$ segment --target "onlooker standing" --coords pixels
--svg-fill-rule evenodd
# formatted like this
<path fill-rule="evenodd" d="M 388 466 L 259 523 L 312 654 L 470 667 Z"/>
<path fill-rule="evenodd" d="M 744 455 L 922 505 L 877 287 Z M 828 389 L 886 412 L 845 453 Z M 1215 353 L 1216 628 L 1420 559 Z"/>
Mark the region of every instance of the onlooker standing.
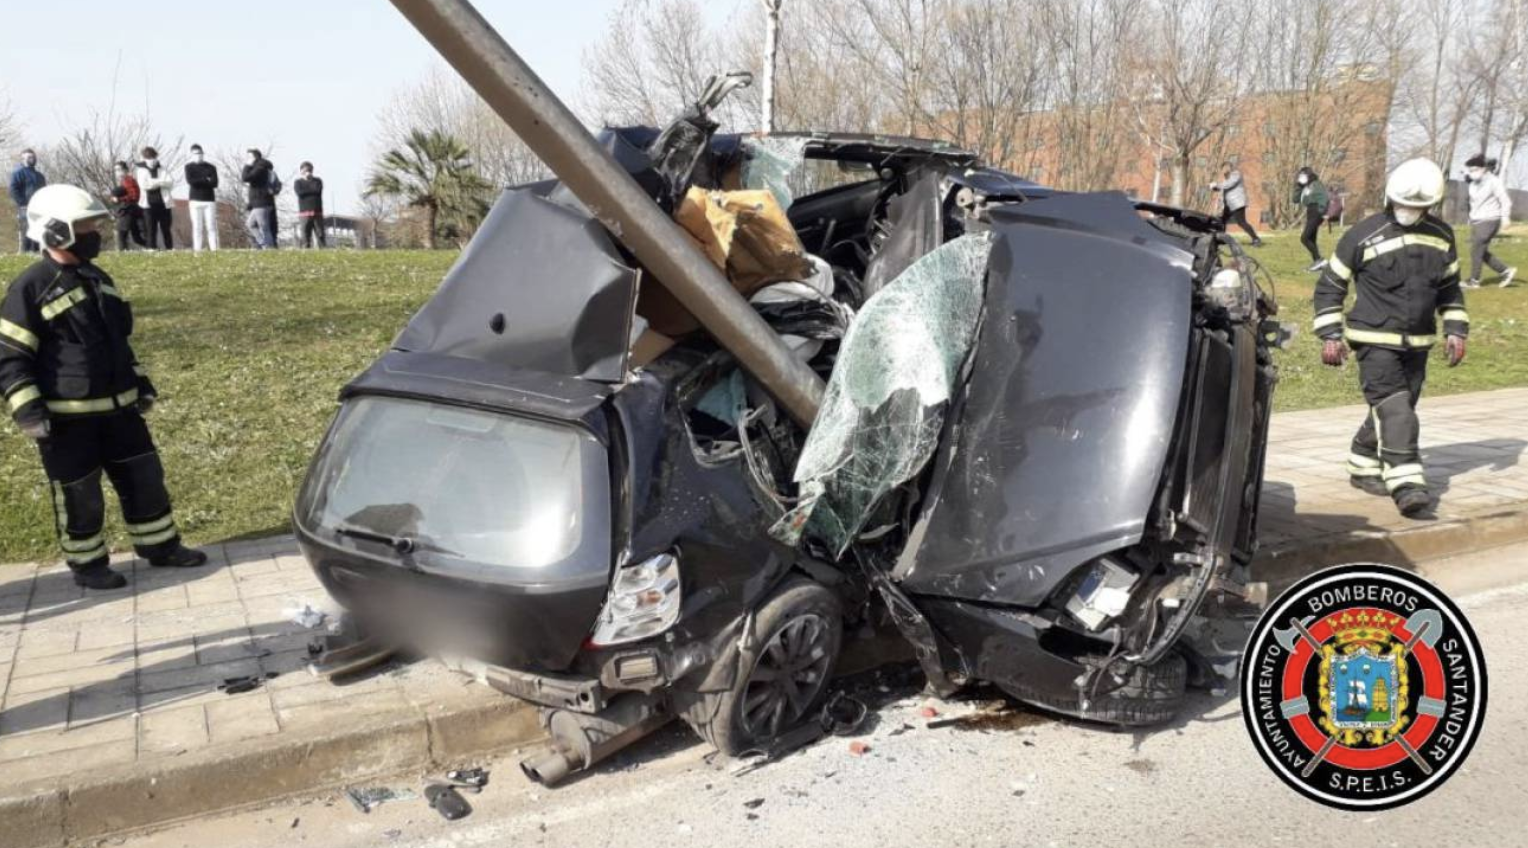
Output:
<path fill-rule="evenodd" d="M 216 166 L 206 161 L 202 147 L 198 144 L 193 144 L 190 149 L 192 161 L 185 166 L 185 176 L 189 189 L 189 206 L 192 228 L 193 250 L 200 252 L 205 244 L 211 251 L 219 250 L 218 220 L 215 191 L 220 183 Z"/>
<path fill-rule="evenodd" d="M 299 202 L 299 216 L 302 220 L 302 242 L 304 248 L 310 248 L 315 234 L 320 248 L 327 247 L 322 203 L 323 183 L 321 178 L 313 176 L 313 165 L 309 162 L 305 161 L 300 164 L 300 175 L 293 185 Z"/>
<path fill-rule="evenodd" d="M 140 205 L 143 210 L 149 248 L 158 249 L 161 245 L 166 250 L 173 250 L 172 221 L 172 210 L 170 206 L 170 194 L 174 181 L 169 169 L 163 166 L 158 159 L 155 147 L 147 146 L 140 151 L 143 158 L 137 165 L 136 176 L 140 189 Z"/>
<path fill-rule="evenodd" d="M 147 248 L 142 228 L 142 210 L 139 206 L 140 198 L 140 188 L 127 163 L 119 160 L 114 166 L 114 171 L 118 184 L 111 192 L 115 203 L 114 211 L 117 248 L 121 252 L 129 249 L 130 242 L 135 242 L 139 248 Z"/>
<path fill-rule="evenodd" d="M 242 169 L 241 179 L 248 187 L 247 193 L 248 213 L 246 219 L 246 225 L 256 249 L 272 249 L 276 248 L 275 200 L 272 188 L 275 180 L 274 167 L 270 161 L 265 159 L 259 150 L 252 148 L 247 151 L 246 162 Z"/>
<path fill-rule="evenodd" d="M 1329 203 L 1328 191 L 1315 172 L 1308 165 L 1298 170 L 1292 201 L 1304 208 L 1304 225 L 1301 237 L 1301 243 L 1307 250 L 1312 259 L 1312 264 L 1306 271 L 1315 272 L 1322 270 L 1327 265 L 1321 255 L 1317 239 L 1321 223 L 1325 218 Z"/>
<path fill-rule="evenodd" d="M 30 149 L 21 150 L 20 163 L 12 172 L 9 181 L 9 191 L 11 199 L 17 210 L 17 224 L 20 253 L 34 253 L 40 250 L 39 244 L 27 237 L 27 207 L 32 196 L 47 184 L 46 176 L 36 167 L 37 158 L 35 152 Z"/>
<path fill-rule="evenodd" d="M 1483 263 L 1501 275 L 1499 286 L 1504 288 L 1510 285 L 1516 274 L 1516 268 L 1507 266 L 1501 259 L 1490 252 L 1490 241 L 1510 224 L 1511 199 L 1505 184 L 1492 170 L 1484 154 L 1477 154 L 1465 162 L 1469 201 L 1469 216 L 1471 228 L 1471 276 L 1463 285 L 1468 288 L 1478 288 L 1481 280 L 1481 267 Z"/>
<path fill-rule="evenodd" d="M 1246 213 L 1248 198 L 1242 174 L 1228 161 L 1222 163 L 1222 181 L 1211 185 L 1211 191 L 1221 193 L 1223 209 L 1221 217 L 1222 225 L 1229 232 L 1230 223 L 1237 223 L 1251 238 L 1251 246 L 1260 248 L 1264 244 L 1247 220 Z"/>

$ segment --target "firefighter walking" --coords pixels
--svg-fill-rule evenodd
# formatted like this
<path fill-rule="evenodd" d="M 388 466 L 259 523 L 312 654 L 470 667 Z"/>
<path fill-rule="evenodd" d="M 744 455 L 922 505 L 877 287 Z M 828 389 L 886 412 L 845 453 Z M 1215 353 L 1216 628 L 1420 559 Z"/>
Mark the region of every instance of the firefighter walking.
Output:
<path fill-rule="evenodd" d="M 1333 367 L 1342 365 L 1350 344 L 1357 359 L 1361 387 L 1370 411 L 1352 441 L 1347 467 L 1352 485 L 1377 494 L 1389 494 L 1403 516 L 1422 517 L 1433 507 L 1418 449 L 1419 423 L 1415 410 L 1425 379 L 1428 354 L 1437 339 L 1440 321 L 1450 368 L 1464 360 L 1469 323 L 1460 283 L 1458 257 L 1452 228 L 1428 211 L 1444 199 L 1445 176 L 1435 163 L 1421 158 L 1402 163 L 1388 178 L 1386 209 L 1356 225 L 1343 236 L 1316 286 L 1314 297 L 1314 330 L 1323 340 L 1322 362 Z M 1343 306 L 1350 287 L 1354 293 L 1353 304 L 1344 317 Z"/>
<path fill-rule="evenodd" d="M 183 546 L 172 513 L 161 463 L 143 416 L 153 405 L 156 391 L 128 343 L 132 330 L 132 309 L 110 277 L 92 263 L 103 241 L 98 227 L 111 216 L 102 202 L 73 185 L 52 185 L 37 191 L 27 209 L 27 237 L 41 244 L 44 256 L 10 284 L 0 305 L 0 392 L 22 433 L 36 441 L 48 480 L 60 545 L 76 584 L 95 590 L 124 587 L 126 580 L 108 567 L 108 547 L 104 534 L 105 503 L 102 485 L 103 474 L 117 491 L 134 550 L 153 566 L 190 567 L 206 563 L 206 554 Z"/>

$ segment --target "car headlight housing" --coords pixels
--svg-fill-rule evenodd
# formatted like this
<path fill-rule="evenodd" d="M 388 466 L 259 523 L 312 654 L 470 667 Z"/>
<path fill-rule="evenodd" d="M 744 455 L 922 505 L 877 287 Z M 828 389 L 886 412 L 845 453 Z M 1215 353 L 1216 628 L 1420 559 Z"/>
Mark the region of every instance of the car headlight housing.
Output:
<path fill-rule="evenodd" d="M 664 632 L 678 620 L 681 603 L 681 584 L 677 556 L 665 552 L 637 564 L 618 569 L 590 640 L 595 646 L 609 646 L 641 640 Z"/>

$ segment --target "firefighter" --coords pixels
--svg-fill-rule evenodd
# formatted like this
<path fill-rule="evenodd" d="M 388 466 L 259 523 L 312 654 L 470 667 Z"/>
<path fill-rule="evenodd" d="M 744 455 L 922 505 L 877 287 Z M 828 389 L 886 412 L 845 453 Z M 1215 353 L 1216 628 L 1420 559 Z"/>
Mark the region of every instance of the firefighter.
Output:
<path fill-rule="evenodd" d="M 108 548 L 103 533 L 105 510 L 101 475 L 108 477 L 118 495 L 135 552 L 154 566 L 189 567 L 205 564 L 207 555 L 182 545 L 164 483 L 163 468 L 143 417 L 155 401 L 155 390 L 128 343 L 133 326 L 131 308 L 110 277 L 91 263 L 101 249 L 100 225 L 111 215 L 99 200 L 75 186 L 53 185 L 39 190 L 27 207 L 27 236 L 41 244 L 44 255 L 10 284 L 0 305 L 0 392 L 22 433 L 36 441 L 49 483 L 60 546 L 77 585 L 92 589 L 114 589 L 127 585 L 124 577 L 108 568 Z"/>
<path fill-rule="evenodd" d="M 1389 494 L 1403 516 L 1425 516 L 1432 504 L 1418 450 L 1419 424 L 1415 409 L 1424 382 L 1429 351 L 1436 342 L 1440 320 L 1449 366 L 1456 366 L 1465 358 L 1468 318 L 1460 285 L 1459 264 L 1452 228 L 1428 211 L 1444 198 L 1445 178 L 1439 166 L 1423 158 L 1403 162 L 1390 176 L 1386 186 L 1387 205 L 1384 211 L 1357 224 L 1343 236 L 1316 286 L 1314 298 L 1314 330 L 1323 340 L 1322 362 L 1340 367 L 1350 344 L 1357 359 L 1361 388 L 1371 410 L 1352 441 L 1347 467 L 1352 485 L 1376 494 Z M 1344 317 L 1343 304 L 1351 286 L 1355 294 L 1353 306 Z"/>

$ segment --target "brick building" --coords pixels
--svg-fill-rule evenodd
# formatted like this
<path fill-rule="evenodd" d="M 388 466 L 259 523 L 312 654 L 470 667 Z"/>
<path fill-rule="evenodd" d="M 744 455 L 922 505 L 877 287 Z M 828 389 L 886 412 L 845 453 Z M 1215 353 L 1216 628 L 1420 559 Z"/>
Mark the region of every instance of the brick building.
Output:
<path fill-rule="evenodd" d="M 1331 190 L 1345 199 L 1347 220 L 1380 208 L 1386 171 L 1391 85 L 1356 73 L 1351 78 L 1317 94 L 1274 92 L 1244 98 L 1233 121 L 1202 143 L 1187 164 L 1183 204 L 1187 207 L 1219 212 L 1219 202 L 1208 186 L 1219 178 L 1221 161 L 1232 161 L 1241 171 L 1249 192 L 1248 218 L 1258 226 L 1285 226 L 1295 221 L 1295 210 L 1291 202 L 1295 174 L 1302 165 L 1312 166 Z M 1123 160 L 1110 186 L 1074 185 L 1063 169 L 1058 117 L 1053 111 L 1029 115 L 1024 132 L 1034 140 L 1034 149 L 1023 154 L 1023 162 L 1007 162 L 1005 166 L 1036 181 L 1062 188 L 1083 189 L 1116 188 L 1136 198 L 1171 202 L 1174 162 L 1158 148 L 1157 155 L 1137 127 L 1158 124 L 1163 106 L 1147 104 L 1114 111 L 1130 117 L 1128 131 L 1120 133 L 1116 155 Z"/>

